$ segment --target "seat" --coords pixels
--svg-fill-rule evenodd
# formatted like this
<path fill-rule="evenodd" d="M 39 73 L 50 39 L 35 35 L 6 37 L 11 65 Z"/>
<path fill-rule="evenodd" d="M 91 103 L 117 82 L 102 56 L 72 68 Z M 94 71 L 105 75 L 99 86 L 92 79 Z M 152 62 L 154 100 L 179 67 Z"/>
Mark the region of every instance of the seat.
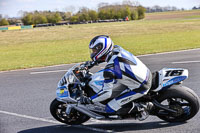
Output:
<path fill-rule="evenodd" d="M 156 90 L 154 89 L 158 88 L 159 84 L 159 72 L 157 71 L 155 72 L 153 72 L 152 75 L 152 83 L 151 90 Z"/>

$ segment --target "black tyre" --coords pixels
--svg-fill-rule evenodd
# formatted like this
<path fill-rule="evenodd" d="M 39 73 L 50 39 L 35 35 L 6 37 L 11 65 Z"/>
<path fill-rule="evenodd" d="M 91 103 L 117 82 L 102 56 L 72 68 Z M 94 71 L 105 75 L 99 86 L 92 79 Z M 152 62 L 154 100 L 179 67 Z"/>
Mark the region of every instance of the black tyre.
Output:
<path fill-rule="evenodd" d="M 156 113 L 159 118 L 168 122 L 184 122 L 190 119 L 196 115 L 199 110 L 199 98 L 195 93 L 193 90 L 184 86 L 175 85 L 170 88 L 162 92 L 157 100 L 160 103 L 165 106 L 169 108 L 177 111 L 177 113 L 170 113 L 166 111 L 161 109 L 157 109 L 156 112 Z"/>
<path fill-rule="evenodd" d="M 60 122 L 70 125 L 78 125 L 83 123 L 89 120 L 90 118 L 90 117 L 76 110 L 72 109 L 71 113 L 69 114 L 71 115 L 68 115 L 65 113 L 67 105 L 66 103 L 61 102 L 56 99 L 54 99 L 51 104 L 50 106 L 50 110 L 51 114 L 54 118 Z"/>

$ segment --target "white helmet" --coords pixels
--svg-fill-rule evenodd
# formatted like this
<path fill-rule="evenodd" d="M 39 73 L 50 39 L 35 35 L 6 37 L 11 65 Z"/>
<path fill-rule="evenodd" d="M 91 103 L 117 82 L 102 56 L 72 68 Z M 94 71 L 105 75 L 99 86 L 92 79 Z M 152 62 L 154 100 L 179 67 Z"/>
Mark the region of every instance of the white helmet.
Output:
<path fill-rule="evenodd" d="M 89 45 L 89 47 L 91 50 L 92 51 L 90 57 L 91 55 L 91 59 L 94 61 L 105 61 L 107 55 L 112 51 L 113 47 L 113 43 L 109 36 L 103 35 L 99 35 L 101 36 L 97 36 L 92 39 Z"/>

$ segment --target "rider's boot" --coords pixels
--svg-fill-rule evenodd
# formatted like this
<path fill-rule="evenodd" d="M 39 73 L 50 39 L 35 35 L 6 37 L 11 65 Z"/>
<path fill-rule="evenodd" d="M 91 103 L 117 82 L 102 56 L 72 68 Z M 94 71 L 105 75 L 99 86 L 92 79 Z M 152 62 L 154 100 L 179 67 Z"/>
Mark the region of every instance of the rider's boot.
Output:
<path fill-rule="evenodd" d="M 147 117 L 148 119 L 149 114 L 151 111 L 153 107 L 153 103 L 149 102 L 145 102 L 147 103 L 138 103 L 136 104 L 136 108 L 138 112 L 136 116 L 136 120 L 137 119 L 141 121 L 146 119 Z"/>

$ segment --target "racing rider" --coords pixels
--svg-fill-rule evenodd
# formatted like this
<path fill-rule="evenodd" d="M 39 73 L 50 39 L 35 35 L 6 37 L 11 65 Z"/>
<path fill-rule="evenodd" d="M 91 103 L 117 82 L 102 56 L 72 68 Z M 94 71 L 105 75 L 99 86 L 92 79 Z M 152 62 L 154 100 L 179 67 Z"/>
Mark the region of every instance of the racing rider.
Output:
<path fill-rule="evenodd" d="M 106 64 L 103 74 L 104 79 L 104 83 L 101 89 L 98 93 L 93 96 L 89 97 L 83 96 L 80 101 L 83 104 L 88 104 L 97 102 L 101 102 L 106 100 L 111 99 L 108 103 L 107 101 L 106 110 L 106 112 L 110 113 L 117 112 L 124 105 L 128 103 L 145 95 L 150 90 L 152 81 L 152 76 L 150 71 L 139 59 L 129 52 L 125 50 L 122 47 L 115 45 L 115 47 L 110 37 L 105 35 L 99 35 L 101 36 L 97 36 L 92 39 L 89 45 L 89 49 L 91 50 L 91 59 L 96 63 L 94 63 L 88 67 L 90 68 L 95 65 L 93 64 L 98 64 L 102 62 L 107 62 L 107 66 Z M 126 86 L 126 90 L 127 92 L 123 93 L 124 94 L 118 95 L 123 91 L 125 91 L 125 90 L 120 90 L 121 92 L 117 94 L 118 93 L 113 93 L 119 84 Z M 115 97 L 112 100 L 111 97 Z"/>

